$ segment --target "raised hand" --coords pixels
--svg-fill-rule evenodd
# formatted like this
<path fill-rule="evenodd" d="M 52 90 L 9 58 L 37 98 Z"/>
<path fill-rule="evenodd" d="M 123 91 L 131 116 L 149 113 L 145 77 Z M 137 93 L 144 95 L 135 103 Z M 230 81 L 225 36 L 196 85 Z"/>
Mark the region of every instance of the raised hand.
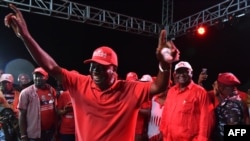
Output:
<path fill-rule="evenodd" d="M 171 63 L 178 61 L 180 56 L 180 52 L 179 51 L 176 47 L 172 41 L 167 41 L 166 36 L 167 38 L 167 35 L 166 30 L 162 30 L 159 37 L 158 46 L 156 52 L 157 58 L 160 62 L 164 62 Z"/>
<path fill-rule="evenodd" d="M 170 45 L 171 46 L 167 46 L 170 48 L 171 52 L 171 56 L 173 57 L 172 60 L 168 61 L 171 63 L 174 62 L 179 61 L 180 57 L 180 52 L 173 42 L 174 41 L 169 41 L 166 43 Z"/>
<path fill-rule="evenodd" d="M 6 15 L 4 20 L 5 26 L 10 27 L 12 28 L 17 36 L 17 37 L 21 38 L 24 34 L 28 33 L 28 31 L 26 23 L 20 10 L 16 9 L 18 8 L 12 4 L 9 5 L 9 7 L 16 13 L 10 13 L 7 15 Z"/>

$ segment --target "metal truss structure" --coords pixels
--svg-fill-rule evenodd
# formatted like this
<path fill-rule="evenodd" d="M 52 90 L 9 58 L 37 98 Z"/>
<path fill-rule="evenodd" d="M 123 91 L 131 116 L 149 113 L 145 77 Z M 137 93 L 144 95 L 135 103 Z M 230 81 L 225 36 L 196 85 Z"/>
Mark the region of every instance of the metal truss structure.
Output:
<path fill-rule="evenodd" d="M 162 25 L 166 25 L 165 26 L 173 24 L 173 10 L 174 4 L 173 0 L 163 0 L 162 3 Z"/>
<path fill-rule="evenodd" d="M 178 21 L 174 22 L 174 23 L 169 25 L 169 36 L 173 37 L 177 37 L 185 34 L 189 31 L 195 31 L 197 27 L 201 25 L 212 26 L 219 23 L 220 22 L 225 22 L 229 21 L 229 17 L 232 16 L 235 18 L 238 18 L 248 13 L 250 6 L 250 1 L 248 0 L 225 0 L 225 1 L 211 7 L 192 15 Z"/>
<path fill-rule="evenodd" d="M 158 36 L 160 30 L 164 28 L 161 24 L 156 23 L 141 19 L 135 17 L 127 16 L 123 14 L 113 12 L 85 5 L 67 0 L 11 0 L 0 0 L 0 6 L 4 7 L 8 7 L 8 4 L 13 4 L 17 6 L 21 11 L 24 11 L 53 17 L 72 21 L 89 24 L 102 27 L 123 31 L 128 32 L 149 36 L 154 36 L 152 37 Z"/>
<path fill-rule="evenodd" d="M 228 16 L 232 16 L 239 17 L 248 12 L 250 5 L 249 0 L 227 0 L 190 16 L 175 22 L 173 22 L 173 0 L 163 0 L 162 17 L 162 24 L 152 22 L 134 17 L 129 16 L 122 14 L 85 5 L 74 2 L 67 0 L 4 0 L 0 0 L 0 7 L 7 7 L 10 3 L 14 4 L 22 11 L 24 11 L 39 14 L 53 17 L 72 21 L 89 24 L 102 27 L 138 34 L 148 36 L 157 37 L 159 33 L 163 28 L 167 29 L 169 37 L 174 38 L 185 34 L 190 30 L 194 31 L 197 26 L 201 25 L 212 26 L 220 21 L 224 22 L 228 20 Z"/>

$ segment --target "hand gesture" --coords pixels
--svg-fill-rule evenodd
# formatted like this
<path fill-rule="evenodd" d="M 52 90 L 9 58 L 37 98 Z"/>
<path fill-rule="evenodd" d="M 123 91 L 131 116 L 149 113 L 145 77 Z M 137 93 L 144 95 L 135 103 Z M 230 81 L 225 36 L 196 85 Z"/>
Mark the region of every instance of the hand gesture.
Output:
<path fill-rule="evenodd" d="M 17 7 L 12 4 L 9 5 L 9 7 L 16 13 L 10 13 L 7 15 L 6 15 L 4 20 L 5 26 L 10 27 L 12 28 L 17 36 L 17 37 L 21 38 L 25 33 L 28 33 L 28 31 L 26 23 L 22 15 L 21 11 L 17 9 Z"/>
<path fill-rule="evenodd" d="M 178 49 L 176 47 L 172 41 L 167 41 L 166 36 L 167 38 L 167 35 L 166 30 L 162 30 L 159 37 L 158 46 L 156 51 L 157 59 L 161 62 L 173 63 L 174 62 L 179 61 L 180 53 Z"/>

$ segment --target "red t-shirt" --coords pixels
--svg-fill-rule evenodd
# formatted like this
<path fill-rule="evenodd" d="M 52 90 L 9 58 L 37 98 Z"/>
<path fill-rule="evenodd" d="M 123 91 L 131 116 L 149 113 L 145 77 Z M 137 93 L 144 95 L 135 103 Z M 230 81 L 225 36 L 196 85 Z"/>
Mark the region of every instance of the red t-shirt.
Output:
<path fill-rule="evenodd" d="M 76 141 L 134 141 L 135 129 L 136 121 L 138 113 L 139 108 L 142 103 L 149 100 L 149 95 L 150 91 L 151 83 L 139 82 L 132 82 L 128 81 L 118 80 L 108 89 L 104 91 L 102 91 L 97 87 L 93 81 L 90 76 L 78 74 L 62 69 L 62 72 L 64 76 L 63 86 L 68 89 L 71 95 L 72 99 L 72 104 L 74 109 L 75 115 L 76 137 Z"/>
<path fill-rule="evenodd" d="M 70 113 L 66 113 L 66 114 L 61 116 L 60 131 L 61 134 L 75 134 L 75 128 L 74 113 L 72 112 L 68 112 Z M 72 105 L 71 99 L 70 96 L 69 91 L 63 91 L 60 95 L 58 99 L 58 105 L 57 103 L 58 109 L 65 109 L 63 108 L 67 105 Z"/>
<path fill-rule="evenodd" d="M 143 113 L 140 113 L 139 111 L 137 119 L 136 128 L 135 134 L 140 134 L 144 133 L 144 132 L 147 127 L 146 128 L 147 124 L 146 123 L 148 122 L 149 114 L 148 115 Z M 140 109 L 146 109 L 144 110 L 148 109 L 149 110 L 151 106 L 151 102 L 150 101 L 146 101 L 148 102 L 144 102 L 141 106 Z"/>
<path fill-rule="evenodd" d="M 55 95 L 55 90 L 53 89 L 37 89 L 37 91 L 36 91 L 38 95 L 40 100 L 41 118 L 41 129 L 44 130 L 48 130 L 54 127 L 55 127 L 56 118 L 55 107 L 56 98 Z"/>

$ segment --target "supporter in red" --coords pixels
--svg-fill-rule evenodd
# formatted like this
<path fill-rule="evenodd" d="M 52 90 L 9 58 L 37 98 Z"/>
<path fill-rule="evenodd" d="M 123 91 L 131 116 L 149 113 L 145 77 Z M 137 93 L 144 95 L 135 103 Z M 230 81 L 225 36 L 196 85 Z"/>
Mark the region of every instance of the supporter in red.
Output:
<path fill-rule="evenodd" d="M 18 110 L 17 108 L 18 100 L 20 93 L 20 92 L 15 89 L 14 86 L 14 79 L 13 75 L 8 73 L 5 73 L 1 75 L 0 80 L 0 90 L 2 93 L 4 97 L 8 103 L 9 105 L 16 114 L 18 118 Z"/>
<path fill-rule="evenodd" d="M 71 100 L 69 91 L 67 90 L 62 90 L 58 99 L 57 111 L 60 117 L 59 133 L 60 137 L 60 141 L 75 141 L 75 123 L 73 109 Z"/>
<path fill-rule="evenodd" d="M 39 67 L 35 69 L 34 68 L 33 77 L 34 84 L 22 90 L 20 94 L 18 106 L 19 112 L 19 124 L 21 136 L 21 140 L 24 141 L 51 141 L 55 138 L 55 134 L 57 121 L 57 117 L 55 108 L 56 104 L 56 92 L 54 88 L 49 85 L 46 81 L 48 80 L 48 74 L 45 70 L 40 67 Z"/>
<path fill-rule="evenodd" d="M 59 81 L 57 81 L 57 93 L 58 91 L 59 95 L 57 95 L 57 103 L 58 101 L 57 108 L 57 112 L 59 116 L 59 125 L 58 123 L 59 129 L 59 133 L 57 137 L 59 137 L 58 141 L 75 141 L 75 122 L 73 109 L 69 91 L 65 89 Z M 70 71 L 73 72 L 77 74 L 79 74 L 79 72 L 75 70 Z"/>
<path fill-rule="evenodd" d="M 3 73 L 0 77 L 0 105 L 4 107 L 5 108 L 11 108 L 14 112 L 16 117 L 18 117 L 18 111 L 17 107 L 19 95 L 21 93 L 15 89 L 14 88 L 14 78 L 12 74 L 7 73 Z M 8 141 L 16 140 L 18 137 L 18 136 L 10 126 L 14 127 L 11 124 L 18 120 L 14 119 L 16 120 L 12 119 L 13 122 L 9 122 L 9 119 L 1 115 L 0 126 L 0 133 L 4 133 L 4 137 L 3 138 Z M 1 109 L 2 113 L 3 114 L 3 110 L 2 111 Z M 11 128 L 8 128 L 9 127 Z"/>
<path fill-rule="evenodd" d="M 153 83 L 134 82 L 123 80 L 118 80 L 116 71 L 118 66 L 118 61 L 116 53 L 110 47 L 104 46 L 98 48 L 93 52 L 92 59 L 85 60 L 84 63 L 89 63 L 90 67 L 89 71 L 90 75 L 77 74 L 59 66 L 51 56 L 43 50 L 30 34 L 27 28 L 27 26 L 20 10 L 17 9 L 14 5 L 10 5 L 10 7 L 15 13 L 8 14 L 5 18 L 5 24 L 8 28 L 11 26 L 16 34 L 25 44 L 27 49 L 37 64 L 46 70 L 52 76 L 57 80 L 61 82 L 66 89 L 69 90 L 71 96 L 75 119 L 76 131 L 76 141 L 133 141 L 134 139 L 135 128 L 137 115 L 141 104 L 150 99 L 148 98 L 165 90 L 169 79 L 170 74 L 171 64 L 179 59 L 179 52 L 178 50 L 171 41 L 166 41 L 166 31 L 162 30 L 160 34 L 158 45 L 156 52 L 156 56 L 159 62 L 159 72 L 156 79 Z M 161 52 L 163 48 L 169 48 L 171 57 L 165 59 Z"/>
<path fill-rule="evenodd" d="M 137 73 L 133 72 L 129 72 L 128 74 L 127 72 L 126 79 L 128 81 L 138 81 L 138 77 Z"/>
<path fill-rule="evenodd" d="M 147 129 L 146 131 L 147 124 L 146 126 L 147 118 L 149 115 L 150 109 L 149 111 L 150 106 L 151 106 L 149 101 L 147 101 L 143 103 L 142 104 L 139 111 L 136 123 L 135 136 L 135 141 L 146 141 L 147 139 L 147 134 L 146 136 Z M 127 72 L 126 79 L 128 81 L 135 81 L 148 82 L 148 81 L 152 82 L 152 78 L 151 76 L 147 74 L 148 75 L 143 75 L 141 79 L 138 79 L 138 75 L 134 72 L 129 72 L 128 74 Z"/>
<path fill-rule="evenodd" d="M 160 130 L 160 125 L 162 116 L 162 112 L 164 108 L 164 105 L 166 98 L 168 90 L 173 84 L 174 83 L 170 80 L 168 87 L 165 91 L 159 94 L 153 96 L 152 100 L 151 101 L 150 119 L 148 122 L 148 133 L 147 131 L 148 136 L 148 140 L 151 141 L 162 141 L 163 139 Z"/>
<path fill-rule="evenodd" d="M 224 72 L 226 73 L 220 73 L 218 76 L 217 80 L 218 94 L 217 98 L 219 99 L 219 103 L 220 104 L 216 105 L 215 111 L 216 115 L 216 126 L 215 131 L 213 136 L 216 141 L 218 140 L 223 141 L 224 133 L 224 126 L 227 125 L 244 125 L 248 123 L 249 117 L 248 109 L 245 102 L 241 99 L 237 89 L 236 90 L 236 86 L 240 84 L 240 82 L 237 77 L 233 74 L 229 72 Z"/>
<path fill-rule="evenodd" d="M 214 116 L 212 103 L 210 101 L 205 89 L 199 85 L 193 82 L 192 78 L 193 72 L 191 65 L 188 62 L 182 61 L 175 65 L 175 69 L 173 76 L 176 84 L 168 90 L 167 96 L 162 114 L 162 118 L 161 122 L 160 129 L 162 133 L 164 141 L 208 141 L 210 137 L 214 124 L 215 117 Z"/>
<path fill-rule="evenodd" d="M 148 140 L 147 133 L 147 128 L 150 115 L 151 102 L 150 99 L 149 100 L 144 102 L 144 103 L 141 104 L 138 115 L 136 124 L 135 137 L 135 141 L 146 141 Z M 148 74 L 145 74 L 138 80 L 142 82 L 147 82 L 151 83 L 153 80 L 152 76 Z"/>
<path fill-rule="evenodd" d="M 231 90 L 235 92 L 233 93 L 237 93 L 243 102 L 245 114 L 246 115 L 245 119 L 245 123 L 248 124 L 250 124 L 250 120 L 249 116 L 250 116 L 247 104 L 247 97 L 248 99 L 247 93 L 240 90 L 237 87 L 241 84 L 239 80 L 234 74 L 230 72 L 225 72 L 227 73 L 220 73 L 218 76 L 216 81 L 214 81 L 213 86 L 212 84 L 213 88 L 212 90 L 208 90 L 208 93 L 211 100 L 214 105 L 214 107 L 217 107 L 221 102 L 221 100 L 225 99 L 226 95 L 221 92 L 223 91 L 218 88 L 218 82 L 221 82 L 219 83 L 224 84 L 224 86 L 231 87 Z M 199 77 L 199 81 L 201 85 L 205 80 L 201 78 L 203 77 Z M 200 75 L 202 75 L 201 73 Z"/>

